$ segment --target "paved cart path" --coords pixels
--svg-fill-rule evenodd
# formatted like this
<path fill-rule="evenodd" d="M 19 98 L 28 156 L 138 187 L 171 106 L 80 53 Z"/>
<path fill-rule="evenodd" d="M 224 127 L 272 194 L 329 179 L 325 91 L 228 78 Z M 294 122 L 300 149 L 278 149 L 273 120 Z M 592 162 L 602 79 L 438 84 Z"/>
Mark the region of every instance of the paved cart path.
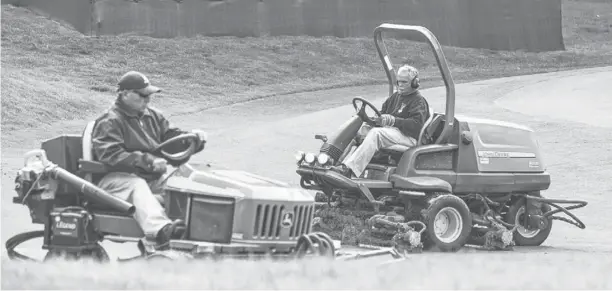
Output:
<path fill-rule="evenodd" d="M 532 250 L 522 249 L 541 255 L 558 252 L 604 252 L 609 256 L 612 251 L 612 203 L 608 200 L 612 192 L 612 128 L 610 86 L 612 79 L 612 67 L 496 79 L 457 85 L 457 114 L 521 123 L 533 128 L 538 134 L 548 169 L 552 177 L 552 186 L 543 194 L 549 197 L 585 199 L 589 202 L 588 206 L 575 212 L 588 227 L 584 230 L 556 221 L 551 236 L 544 247 Z M 313 138 L 316 133 L 328 133 L 336 128 L 354 113 L 350 102 L 353 97 L 362 96 L 377 105 L 381 104 L 387 93 L 387 86 L 367 86 L 297 94 L 250 102 L 206 111 L 186 116 L 175 116 L 171 119 L 180 126 L 188 128 L 204 128 L 210 132 L 207 150 L 193 158 L 193 162 L 206 162 L 216 166 L 243 170 L 285 181 L 297 186 L 298 182 L 293 155 L 298 150 L 316 152 L 321 142 Z M 40 228 L 31 225 L 27 208 L 12 204 L 14 174 L 22 162 L 21 156 L 28 148 L 2 147 L 2 241 L 20 231 Z M 444 111 L 444 88 L 423 89 L 424 94 L 436 111 Z M 25 130 L 19 133 L 13 133 L 14 138 L 45 137 L 45 131 Z M 134 247 L 117 247 L 113 245 L 111 254 L 123 256 L 134 253 Z M 27 249 L 39 249 L 40 241 L 30 244 Z M 7 256 L 3 248 L 3 259 Z"/>

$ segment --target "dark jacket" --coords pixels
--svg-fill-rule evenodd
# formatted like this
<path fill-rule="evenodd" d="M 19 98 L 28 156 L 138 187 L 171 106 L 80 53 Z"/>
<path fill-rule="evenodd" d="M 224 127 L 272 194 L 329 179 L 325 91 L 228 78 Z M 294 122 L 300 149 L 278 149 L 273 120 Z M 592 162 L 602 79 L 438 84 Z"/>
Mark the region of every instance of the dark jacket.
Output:
<path fill-rule="evenodd" d="M 153 173 L 152 168 L 152 161 L 157 157 L 150 153 L 162 142 L 186 132 L 172 126 L 169 122 L 159 111 L 149 108 L 142 113 L 136 113 L 125 106 L 121 101 L 117 100 L 111 108 L 97 119 L 92 134 L 93 156 L 95 160 L 105 164 L 109 172 L 122 172 L 135 173 L 146 180 L 156 180 L 164 173 Z M 170 146 L 164 150 L 171 153 L 176 153 L 186 149 L 186 144 L 182 145 L 178 144 Z M 186 161 L 175 163 L 168 161 L 168 163 L 175 166 Z M 197 152 L 203 149 L 202 143 Z"/>
<path fill-rule="evenodd" d="M 392 95 L 383 103 L 382 107 L 381 114 L 389 114 L 395 116 L 395 122 L 393 126 L 398 128 L 404 135 L 414 138 L 418 140 L 419 133 L 425 122 L 430 117 L 429 106 L 425 98 L 421 95 L 419 91 L 416 91 L 409 94 L 405 94 L 403 95 L 397 92 Z"/>

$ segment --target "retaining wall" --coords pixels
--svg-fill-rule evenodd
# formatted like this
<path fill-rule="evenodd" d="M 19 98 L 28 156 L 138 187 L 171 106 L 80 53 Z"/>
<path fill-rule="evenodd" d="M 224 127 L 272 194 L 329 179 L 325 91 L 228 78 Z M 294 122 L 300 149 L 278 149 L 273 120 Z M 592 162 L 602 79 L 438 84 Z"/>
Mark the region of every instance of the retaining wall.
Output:
<path fill-rule="evenodd" d="M 167 37 L 204 35 L 209 36 L 229 36 L 300 35 L 350 37 L 371 37 L 374 28 L 379 24 L 385 22 L 422 25 L 430 29 L 443 45 L 506 50 L 548 51 L 564 49 L 562 30 L 561 0 L 228 0 L 222 1 L 196 0 L 3 0 L 36 8 L 71 24 L 82 33 L 113 35 L 132 32 L 157 37 Z M 393 35 L 399 38 L 411 38 L 405 35 Z"/>

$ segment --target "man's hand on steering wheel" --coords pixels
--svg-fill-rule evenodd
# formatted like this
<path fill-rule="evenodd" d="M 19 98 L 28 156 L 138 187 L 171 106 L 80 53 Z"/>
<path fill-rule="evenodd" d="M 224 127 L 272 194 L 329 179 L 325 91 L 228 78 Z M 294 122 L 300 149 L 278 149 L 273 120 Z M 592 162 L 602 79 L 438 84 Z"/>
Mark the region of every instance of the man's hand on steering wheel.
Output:
<path fill-rule="evenodd" d="M 164 158 L 151 153 L 144 153 L 144 163 L 146 166 L 145 171 L 155 173 L 162 173 L 166 172 L 168 161 Z"/>
<path fill-rule="evenodd" d="M 379 117 L 376 117 L 372 118 L 374 122 L 377 126 L 386 127 L 393 126 L 393 125 L 395 122 L 395 117 L 389 114 L 383 114 Z"/>
<path fill-rule="evenodd" d="M 167 168 L 167 163 L 166 159 L 157 157 L 152 161 L 152 168 L 153 172 L 158 173 L 165 173 Z"/>
<path fill-rule="evenodd" d="M 202 145 L 206 143 L 207 139 L 207 133 L 204 131 L 198 129 L 194 129 L 190 132 L 197 135 L 200 141 L 201 146 Z"/>

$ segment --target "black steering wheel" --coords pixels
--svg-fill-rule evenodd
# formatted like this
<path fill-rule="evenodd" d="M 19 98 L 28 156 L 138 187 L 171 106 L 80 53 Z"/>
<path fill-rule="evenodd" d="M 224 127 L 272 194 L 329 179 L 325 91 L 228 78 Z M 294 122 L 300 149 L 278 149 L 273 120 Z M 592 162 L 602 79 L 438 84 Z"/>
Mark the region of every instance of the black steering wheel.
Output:
<path fill-rule="evenodd" d="M 373 105 L 368 101 L 360 97 L 357 97 L 352 100 L 352 103 L 356 111 L 358 116 L 365 122 L 370 125 L 374 126 L 376 125 L 374 120 L 365 113 L 365 109 L 367 105 L 369 107 L 375 112 L 376 116 L 376 117 L 380 118 L 381 114 L 379 110 Z M 358 106 L 358 102 L 361 102 L 361 106 Z"/>
<path fill-rule="evenodd" d="M 175 162 L 179 162 L 189 157 L 195 153 L 198 149 L 201 142 L 197 134 L 193 133 L 185 133 L 169 139 L 157 146 L 152 152 L 157 155 L 160 155 L 167 160 Z M 163 150 L 166 146 L 181 141 L 189 142 L 189 147 L 185 150 L 179 153 L 171 154 Z"/>

